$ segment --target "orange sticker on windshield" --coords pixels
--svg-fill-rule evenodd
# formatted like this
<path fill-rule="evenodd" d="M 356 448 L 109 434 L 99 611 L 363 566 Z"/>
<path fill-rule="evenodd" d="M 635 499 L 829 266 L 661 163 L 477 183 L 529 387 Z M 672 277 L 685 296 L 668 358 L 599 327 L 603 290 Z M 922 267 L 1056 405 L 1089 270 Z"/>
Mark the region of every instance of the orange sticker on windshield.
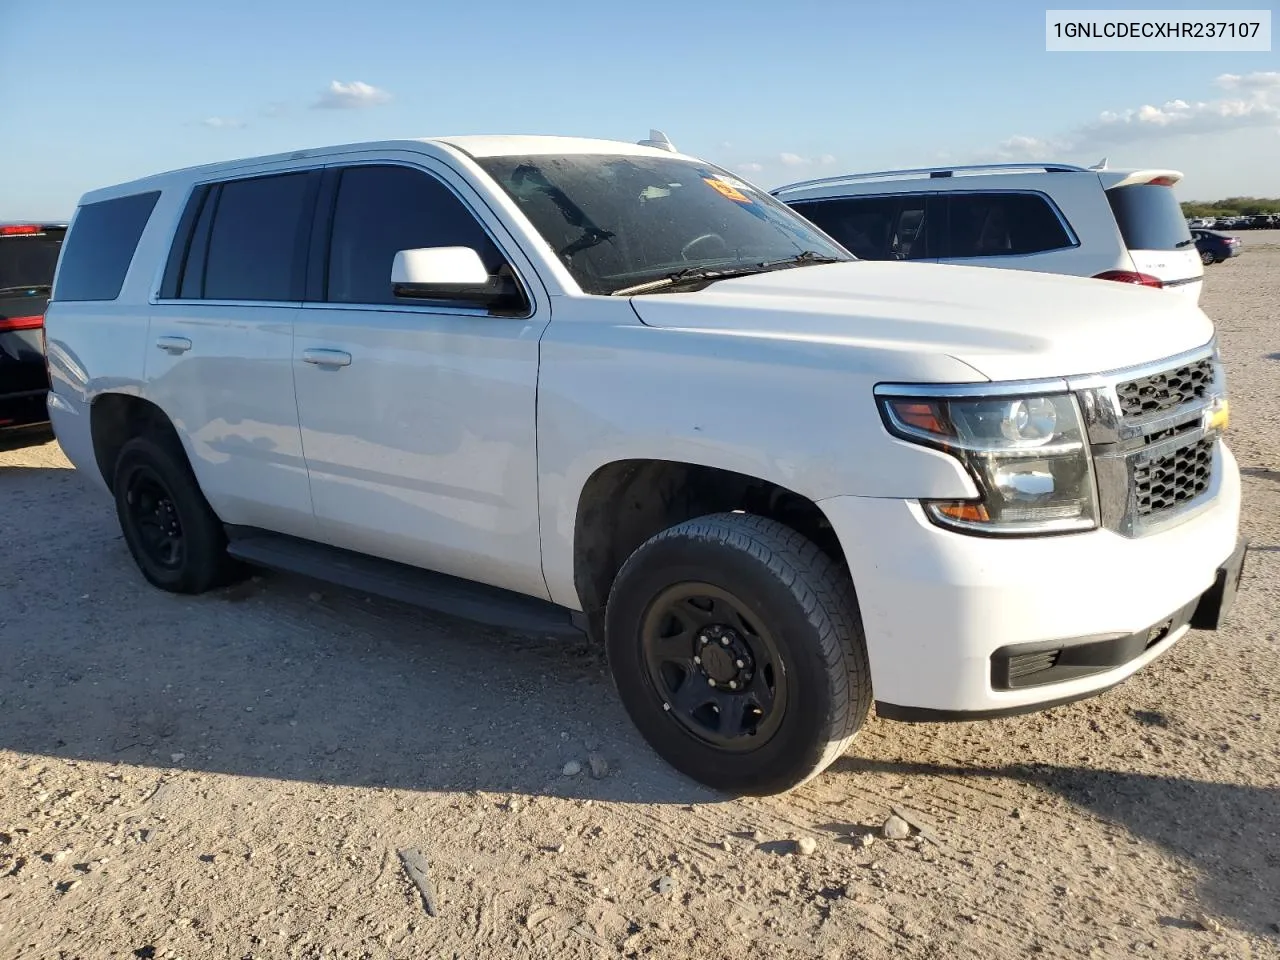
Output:
<path fill-rule="evenodd" d="M 722 180 L 711 178 L 703 178 L 704 182 L 714 189 L 723 196 L 731 200 L 742 203 L 752 203 L 749 197 L 732 186 Z"/>

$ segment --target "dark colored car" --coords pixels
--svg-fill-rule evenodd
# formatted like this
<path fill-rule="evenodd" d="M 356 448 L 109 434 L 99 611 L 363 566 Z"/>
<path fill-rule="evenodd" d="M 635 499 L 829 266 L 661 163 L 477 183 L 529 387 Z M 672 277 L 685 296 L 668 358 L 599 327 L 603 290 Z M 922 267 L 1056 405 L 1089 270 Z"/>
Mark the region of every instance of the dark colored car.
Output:
<path fill-rule="evenodd" d="M 66 228 L 66 223 L 0 223 L 0 434 L 47 423 L 46 397 L 49 384 L 43 349 L 43 322 L 55 269 Z"/>
<path fill-rule="evenodd" d="M 1229 258 L 1237 255 L 1241 252 L 1240 239 L 1213 230 L 1197 229 L 1191 231 L 1198 252 L 1204 265 L 1220 263 Z"/>

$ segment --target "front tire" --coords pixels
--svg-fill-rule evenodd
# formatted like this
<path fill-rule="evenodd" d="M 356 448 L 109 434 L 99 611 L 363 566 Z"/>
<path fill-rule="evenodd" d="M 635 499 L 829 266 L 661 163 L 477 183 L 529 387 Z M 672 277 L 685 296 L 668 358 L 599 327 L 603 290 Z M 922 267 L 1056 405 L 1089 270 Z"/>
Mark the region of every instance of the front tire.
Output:
<path fill-rule="evenodd" d="M 803 535 L 765 517 L 731 513 L 699 517 L 663 531 L 639 547 L 623 566 L 611 590 L 606 612 L 606 644 L 611 669 L 624 706 L 648 743 L 674 768 L 713 788 L 735 793 L 773 794 L 790 789 L 818 774 L 844 751 L 865 718 L 872 701 L 869 666 L 855 595 L 849 578 L 836 563 Z"/>
<path fill-rule="evenodd" d="M 197 594 L 230 581 L 239 568 L 226 552 L 227 543 L 223 527 L 204 497 L 184 456 L 169 445 L 145 435 L 129 440 L 121 450 L 116 464 L 113 486 L 119 522 L 131 554 L 146 579 L 156 587 L 170 592 Z"/>

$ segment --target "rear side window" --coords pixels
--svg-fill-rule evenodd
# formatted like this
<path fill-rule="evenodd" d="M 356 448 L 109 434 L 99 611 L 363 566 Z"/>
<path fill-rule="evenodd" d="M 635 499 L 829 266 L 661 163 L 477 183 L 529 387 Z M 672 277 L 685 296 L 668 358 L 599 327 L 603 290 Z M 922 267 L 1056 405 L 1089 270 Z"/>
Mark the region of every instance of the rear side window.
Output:
<path fill-rule="evenodd" d="M 157 190 L 80 206 L 64 246 L 54 299 L 65 301 L 86 301 L 113 300 L 118 297 L 142 233 L 160 195 Z"/>
<path fill-rule="evenodd" d="M 947 195 L 949 219 L 949 243 L 945 256 L 949 258 L 971 258 L 1008 256 L 1038 253 L 1073 246 L 1073 240 L 1047 197 L 1032 193 L 992 193 L 959 193 Z"/>
<path fill-rule="evenodd" d="M 791 205 L 796 211 L 816 225 L 859 258 L 871 260 L 900 260 L 919 259 L 938 256 L 931 248 L 934 229 L 928 210 L 933 205 L 926 194 L 797 202 Z"/>
<path fill-rule="evenodd" d="M 1107 196 L 1126 247 L 1131 250 L 1174 250 L 1188 246 L 1190 238 L 1189 230 L 1173 191 L 1169 186 L 1137 184 L 1107 190 Z"/>
<path fill-rule="evenodd" d="M 356 166 L 341 171 L 334 211 L 328 264 L 327 299 L 332 302 L 377 304 L 382 303 L 423 303 L 420 299 L 397 298 L 392 293 L 391 272 L 395 254 L 401 250 L 446 246 L 463 246 L 475 249 L 492 276 L 504 265 L 504 258 L 474 215 L 445 185 L 424 172 L 401 166 Z"/>
<path fill-rule="evenodd" d="M 160 296 L 193 299 L 269 301 L 302 301 L 305 278 L 305 257 L 319 173 L 306 171 L 231 181 L 198 189 L 192 196 L 177 230 Z"/>

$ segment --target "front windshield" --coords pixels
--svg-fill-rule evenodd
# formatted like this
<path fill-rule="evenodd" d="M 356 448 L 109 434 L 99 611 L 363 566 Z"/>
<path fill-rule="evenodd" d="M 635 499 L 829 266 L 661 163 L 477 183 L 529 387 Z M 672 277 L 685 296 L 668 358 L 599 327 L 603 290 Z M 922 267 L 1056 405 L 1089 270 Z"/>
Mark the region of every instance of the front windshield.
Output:
<path fill-rule="evenodd" d="M 581 154 L 560 156 L 499 156 L 477 160 L 512 197 L 585 292 L 605 295 L 691 268 L 721 270 L 790 259 L 803 253 L 840 260 L 854 259 L 784 204 L 711 165 L 682 159 L 646 156 Z"/>

